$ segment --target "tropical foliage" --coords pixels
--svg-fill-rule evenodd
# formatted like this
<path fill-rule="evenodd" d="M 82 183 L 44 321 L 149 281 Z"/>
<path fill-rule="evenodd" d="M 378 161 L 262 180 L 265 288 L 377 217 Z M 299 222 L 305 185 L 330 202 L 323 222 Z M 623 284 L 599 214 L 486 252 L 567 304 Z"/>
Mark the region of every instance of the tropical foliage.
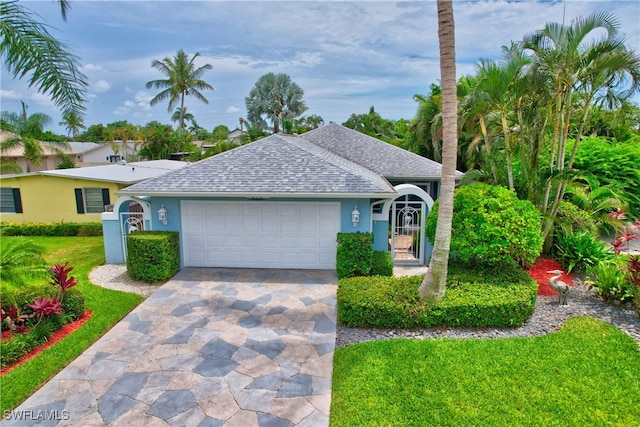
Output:
<path fill-rule="evenodd" d="M 255 85 L 245 99 L 248 120 L 254 125 L 263 130 L 267 130 L 267 119 L 272 123 L 274 133 L 279 133 L 284 120 L 292 120 L 301 115 L 308 109 L 303 99 L 304 92 L 287 74 L 281 73 L 277 74 L 271 73 L 267 73 L 259 78 Z"/>
<path fill-rule="evenodd" d="M 41 93 L 50 95 L 53 102 L 63 111 L 63 115 L 73 112 L 79 115 L 83 115 L 85 108 L 85 93 L 88 85 L 86 76 L 79 69 L 78 58 L 69 51 L 66 45 L 55 39 L 49 32 L 49 27 L 39 22 L 33 12 L 17 1 L 1 1 L 0 6 L 0 53 L 5 67 L 14 78 L 28 77 L 29 86 L 33 86 Z M 69 3 L 61 0 L 60 4 L 62 16 L 66 19 Z"/>
<path fill-rule="evenodd" d="M 163 90 L 152 98 L 150 102 L 152 106 L 162 101 L 169 100 L 167 112 L 171 112 L 174 107 L 179 104 L 178 116 L 179 128 L 184 130 L 186 108 L 184 104 L 185 96 L 192 96 L 204 103 L 208 105 L 208 99 L 200 92 L 204 90 L 214 90 L 214 87 L 201 79 L 205 72 L 213 68 L 209 63 L 196 68 L 195 60 L 200 56 L 197 52 L 190 58 L 181 48 L 174 58 L 165 57 L 163 60 L 153 60 L 151 66 L 159 71 L 167 77 L 164 79 L 153 80 L 146 83 L 146 89 L 154 88 Z"/>

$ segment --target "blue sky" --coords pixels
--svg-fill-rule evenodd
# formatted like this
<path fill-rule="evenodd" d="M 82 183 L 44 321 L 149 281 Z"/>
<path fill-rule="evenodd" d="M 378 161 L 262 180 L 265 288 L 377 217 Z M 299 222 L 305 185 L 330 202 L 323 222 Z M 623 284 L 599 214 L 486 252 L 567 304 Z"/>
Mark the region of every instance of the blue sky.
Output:
<path fill-rule="evenodd" d="M 430 84 L 439 80 L 436 1 L 396 2 L 226 1 L 94 1 L 72 0 L 67 22 L 62 22 L 57 1 L 22 1 L 51 27 L 51 32 L 81 58 L 82 69 L 89 79 L 86 125 L 123 120 L 142 125 L 152 120 L 171 123 L 166 103 L 150 107 L 149 101 L 158 91 L 145 89 L 145 82 L 164 77 L 150 65 L 152 60 L 173 57 L 179 49 L 202 55 L 198 65 L 209 63 L 214 67 L 203 76 L 217 90 L 204 93 L 209 100 L 208 106 L 193 98 L 187 98 L 186 105 L 200 126 L 210 131 L 222 123 L 232 129 L 238 126 L 238 118 L 246 116 L 244 99 L 260 76 L 269 72 L 288 74 L 305 92 L 304 100 L 309 108 L 305 115 L 318 114 L 326 121 L 342 123 L 353 113 L 366 113 L 372 105 L 385 119 L 414 118 L 417 105 L 412 95 L 428 93 Z M 454 1 L 458 75 L 474 73 L 474 64 L 481 58 L 498 59 L 502 46 L 521 39 L 523 35 L 541 28 L 548 22 L 566 22 L 594 11 L 607 10 L 616 15 L 630 47 L 640 53 L 640 1 L 619 1 L 472 1 Z M 28 88 L 24 81 L 12 80 L 3 68 L 0 91 L 2 110 L 20 112 L 20 99 L 28 103 L 28 113 L 43 112 L 52 117 L 51 131 L 65 133 L 61 118 L 48 97 Z"/>

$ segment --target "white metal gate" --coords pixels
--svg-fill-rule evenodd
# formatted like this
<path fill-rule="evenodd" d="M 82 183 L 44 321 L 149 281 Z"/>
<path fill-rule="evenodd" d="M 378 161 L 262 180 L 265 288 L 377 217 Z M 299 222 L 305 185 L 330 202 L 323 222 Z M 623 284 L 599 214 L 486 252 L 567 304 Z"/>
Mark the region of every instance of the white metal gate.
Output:
<path fill-rule="evenodd" d="M 395 200 L 392 204 L 391 215 L 391 231 L 390 242 L 393 259 L 395 264 L 417 264 L 422 265 L 424 261 L 424 232 L 426 213 L 426 203 L 421 200 L 410 200 L 415 197 L 407 195 Z"/>
<path fill-rule="evenodd" d="M 135 231 L 145 230 L 142 206 L 137 203 L 133 202 L 129 204 L 129 212 L 120 212 L 121 232 L 122 244 L 124 259 L 126 262 L 127 254 L 127 236 Z"/>

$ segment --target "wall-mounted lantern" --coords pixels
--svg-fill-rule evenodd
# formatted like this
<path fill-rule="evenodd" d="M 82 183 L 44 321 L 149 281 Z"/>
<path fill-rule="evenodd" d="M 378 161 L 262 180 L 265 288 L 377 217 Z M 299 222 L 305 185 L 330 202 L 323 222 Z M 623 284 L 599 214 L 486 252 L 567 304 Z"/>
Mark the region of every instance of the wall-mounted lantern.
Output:
<path fill-rule="evenodd" d="M 354 228 L 357 228 L 360 220 L 360 213 L 357 208 L 357 206 L 356 205 L 354 209 L 352 212 L 352 224 Z"/>
<path fill-rule="evenodd" d="M 163 225 L 167 225 L 168 224 L 167 213 L 168 212 L 166 208 L 165 208 L 163 204 L 160 209 L 158 211 L 158 219 Z"/>

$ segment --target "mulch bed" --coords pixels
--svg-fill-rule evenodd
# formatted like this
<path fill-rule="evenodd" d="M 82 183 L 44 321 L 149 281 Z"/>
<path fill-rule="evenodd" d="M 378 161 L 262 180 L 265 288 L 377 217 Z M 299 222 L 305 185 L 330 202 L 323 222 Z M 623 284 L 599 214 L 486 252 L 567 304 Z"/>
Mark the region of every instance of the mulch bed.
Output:
<path fill-rule="evenodd" d="M 539 257 L 528 272 L 531 277 L 538 283 L 538 295 L 545 296 L 558 295 L 558 292 L 551 289 L 549 285 L 549 278 L 553 276 L 553 274 L 547 272 L 553 270 L 562 270 L 564 274 L 558 279 L 566 283 L 570 286 L 574 286 L 575 284 L 573 277 L 564 270 L 559 262 L 549 258 L 543 257 Z"/>
<path fill-rule="evenodd" d="M 11 364 L 1 369 L 0 370 L 0 376 L 3 376 L 18 366 L 35 357 L 43 351 L 56 343 L 82 326 L 92 315 L 92 311 L 86 311 L 83 316 L 75 321 L 63 326 L 62 328 L 54 332 L 46 342 L 34 348 L 30 352 Z M 2 331 L 2 340 L 10 338 L 10 331 Z"/>

